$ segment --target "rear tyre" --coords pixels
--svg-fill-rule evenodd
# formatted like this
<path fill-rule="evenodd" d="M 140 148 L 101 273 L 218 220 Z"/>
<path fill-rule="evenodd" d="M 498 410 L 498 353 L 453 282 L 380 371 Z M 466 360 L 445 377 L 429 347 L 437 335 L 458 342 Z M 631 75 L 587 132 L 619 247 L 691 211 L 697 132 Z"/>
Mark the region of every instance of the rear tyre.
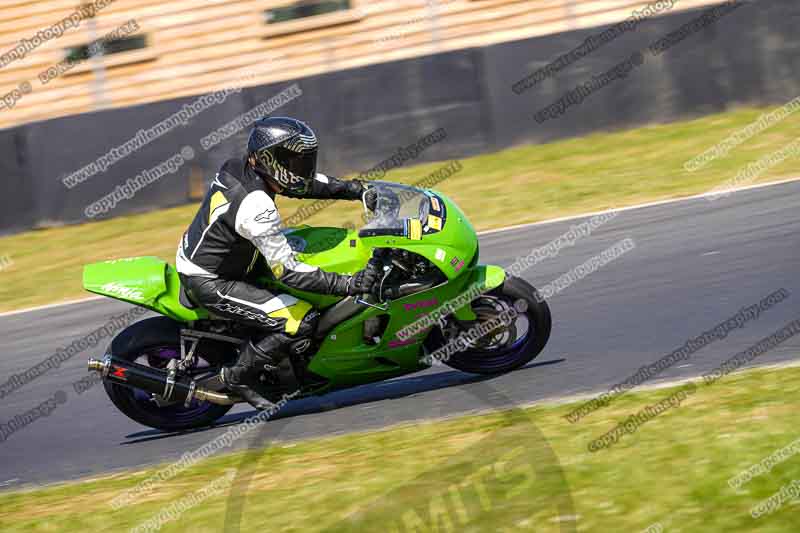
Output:
<path fill-rule="evenodd" d="M 105 381 L 104 386 L 109 397 L 116 407 L 132 420 L 153 428 L 169 432 L 180 431 L 208 426 L 228 412 L 233 406 L 216 405 L 206 401 L 193 400 L 187 408 L 183 403 L 158 404 L 151 394 L 144 391 Z M 135 323 L 120 333 L 113 341 L 110 350 L 113 355 L 127 361 L 163 369 L 170 359 L 180 359 L 180 324 L 166 317 L 154 317 Z M 198 366 L 208 363 L 200 359 Z"/>
<path fill-rule="evenodd" d="M 523 279 L 507 275 L 506 279 L 502 285 L 486 293 L 472 302 L 473 309 L 478 317 L 479 323 L 486 323 L 489 319 L 504 315 L 510 318 L 486 335 L 470 343 L 466 350 L 449 353 L 440 361 L 451 367 L 465 372 L 479 374 L 502 374 L 526 365 L 541 353 L 550 338 L 552 322 L 549 306 L 534 287 Z M 459 335 L 455 329 L 448 331 L 447 325 L 444 332 L 439 328 L 434 329 L 426 342 L 426 348 L 431 353 L 451 342 Z"/>

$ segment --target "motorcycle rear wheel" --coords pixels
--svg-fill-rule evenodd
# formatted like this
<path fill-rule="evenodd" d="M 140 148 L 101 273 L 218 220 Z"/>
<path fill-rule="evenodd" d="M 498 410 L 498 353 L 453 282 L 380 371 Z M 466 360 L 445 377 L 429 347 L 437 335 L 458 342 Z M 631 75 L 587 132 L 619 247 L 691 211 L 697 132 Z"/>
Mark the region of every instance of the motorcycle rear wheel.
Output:
<path fill-rule="evenodd" d="M 167 432 L 183 431 L 212 425 L 218 419 L 225 415 L 234 406 L 213 404 L 207 401 L 194 401 L 186 408 L 182 402 L 159 406 L 150 393 L 104 380 L 104 387 L 113 404 L 128 417 L 141 424 Z M 135 323 L 122 332 L 114 340 L 110 349 L 113 355 L 124 360 L 158 368 L 164 368 L 170 359 L 180 358 L 180 328 L 177 323 L 166 317 L 155 317 Z"/>

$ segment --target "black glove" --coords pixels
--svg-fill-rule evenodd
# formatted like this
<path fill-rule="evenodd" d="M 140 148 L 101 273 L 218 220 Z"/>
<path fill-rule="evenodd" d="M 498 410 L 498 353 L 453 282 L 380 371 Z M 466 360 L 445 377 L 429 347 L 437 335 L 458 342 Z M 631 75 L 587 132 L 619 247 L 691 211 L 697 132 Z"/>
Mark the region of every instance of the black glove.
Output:
<path fill-rule="evenodd" d="M 378 270 L 371 265 L 367 265 L 369 266 L 350 277 L 347 287 L 347 295 L 352 296 L 360 296 L 377 292 L 378 286 L 380 279 Z"/>
<path fill-rule="evenodd" d="M 365 268 L 351 276 L 345 275 L 338 275 L 330 290 L 330 294 L 341 296 L 352 296 L 375 295 L 380 299 L 379 291 L 383 275 L 383 262 L 378 258 L 371 258 Z"/>
<path fill-rule="evenodd" d="M 350 197 L 354 200 L 361 200 L 364 193 L 369 188 L 366 182 L 356 179 L 351 180 L 343 180 L 347 187 L 348 195 Z"/>

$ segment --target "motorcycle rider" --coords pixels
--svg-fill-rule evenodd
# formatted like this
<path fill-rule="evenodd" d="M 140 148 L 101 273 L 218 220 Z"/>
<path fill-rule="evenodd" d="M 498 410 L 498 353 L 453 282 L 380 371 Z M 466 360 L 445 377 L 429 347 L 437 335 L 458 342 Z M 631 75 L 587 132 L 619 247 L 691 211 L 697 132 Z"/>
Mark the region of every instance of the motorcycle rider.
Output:
<path fill-rule="evenodd" d="M 343 296 L 351 296 L 374 293 L 378 273 L 370 266 L 353 275 L 342 275 L 321 270 L 298 261 L 282 230 L 281 219 L 274 201 L 276 194 L 299 198 L 360 200 L 367 188 L 361 181 L 336 179 L 316 172 L 318 141 L 310 127 L 295 118 L 271 117 L 256 121 L 250 136 L 246 156 L 227 160 L 214 179 L 195 218 L 182 238 L 177 254 L 176 265 L 183 285 L 192 300 L 217 315 L 257 327 L 262 334 L 245 342 L 235 365 L 222 368 L 220 379 L 231 389 L 260 411 L 272 407 L 278 390 L 284 389 L 294 376 L 287 356 L 307 348 L 319 317 L 308 302 L 285 293 L 275 293 L 249 282 L 248 278 L 260 255 L 264 257 L 275 278 L 286 286 L 303 291 Z"/>

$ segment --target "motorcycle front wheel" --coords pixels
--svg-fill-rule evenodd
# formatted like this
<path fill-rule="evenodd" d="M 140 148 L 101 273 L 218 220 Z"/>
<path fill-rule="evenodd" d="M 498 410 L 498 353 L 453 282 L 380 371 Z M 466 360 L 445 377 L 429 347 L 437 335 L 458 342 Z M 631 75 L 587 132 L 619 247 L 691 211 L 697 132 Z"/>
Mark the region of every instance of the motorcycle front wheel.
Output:
<path fill-rule="evenodd" d="M 471 304 L 478 321 L 465 331 L 463 327 L 455 323 L 453 317 L 447 318 L 444 328 L 434 328 L 426 341 L 428 355 L 451 367 L 465 372 L 479 374 L 502 374 L 519 368 L 527 364 L 540 354 L 549 340 L 552 322 L 549 306 L 533 286 L 523 279 L 508 275 L 503 284 L 475 299 Z M 471 330 L 470 335 L 464 334 Z"/>

